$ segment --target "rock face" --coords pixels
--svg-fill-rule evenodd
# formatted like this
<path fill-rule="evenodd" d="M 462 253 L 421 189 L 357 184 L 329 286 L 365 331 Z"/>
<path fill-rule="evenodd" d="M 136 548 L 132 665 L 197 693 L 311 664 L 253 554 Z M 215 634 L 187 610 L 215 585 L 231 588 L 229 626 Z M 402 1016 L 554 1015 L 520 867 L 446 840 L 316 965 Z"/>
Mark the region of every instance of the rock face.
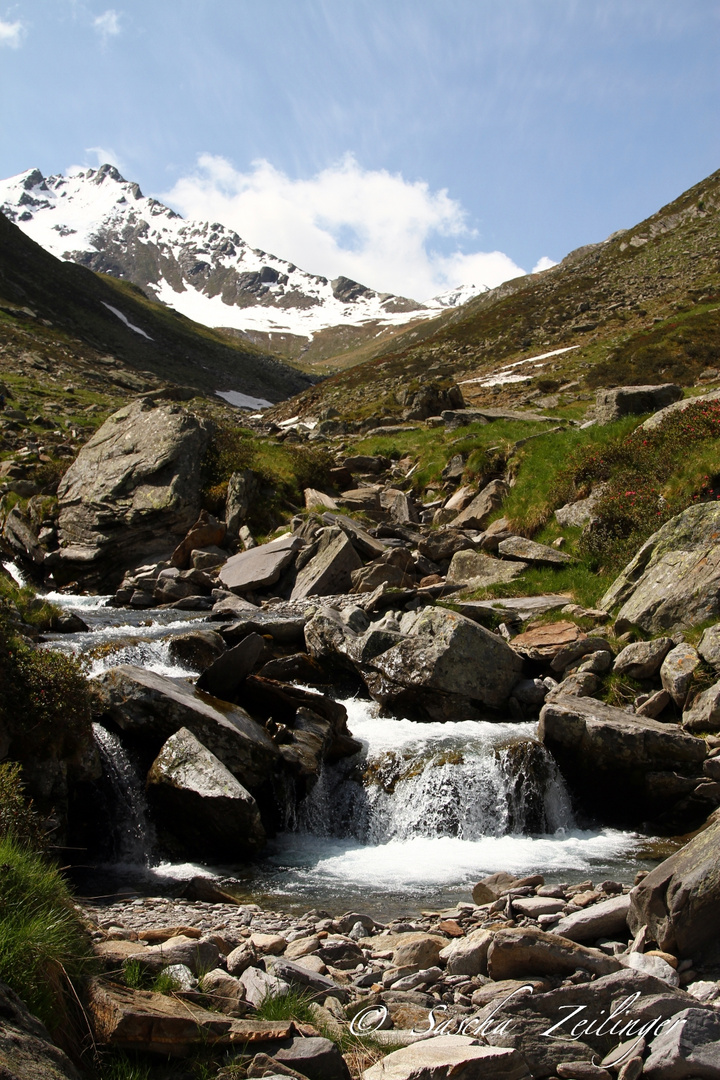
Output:
<path fill-rule="evenodd" d="M 119 729 L 131 732 L 138 738 L 158 750 L 167 739 L 182 727 L 187 728 L 246 786 L 252 790 L 263 782 L 277 758 L 277 750 L 261 726 L 239 706 L 222 703 L 208 695 L 195 690 L 183 680 L 166 677 L 132 665 L 124 665 L 106 671 L 96 680 L 106 711 Z"/>
<path fill-rule="evenodd" d="M 420 614 L 407 637 L 372 660 L 369 665 L 378 678 L 367 680 L 371 693 L 384 704 L 415 707 L 437 718 L 444 715 L 456 717 L 463 700 L 470 705 L 500 706 L 508 699 L 511 689 L 520 676 L 523 661 L 502 639 L 466 617 L 438 608 L 428 608 Z"/>
<path fill-rule="evenodd" d="M 653 413 L 681 399 L 683 395 L 682 389 L 675 384 L 669 384 L 623 387 L 606 390 L 597 390 L 595 412 L 597 422 L 603 426 L 630 414 Z"/>
<path fill-rule="evenodd" d="M 648 539 L 601 600 L 600 607 L 607 611 L 622 605 L 616 621 L 616 631 L 621 634 L 636 624 L 649 634 L 695 625 L 720 615 L 720 509 L 716 502 L 692 506 L 666 523 Z"/>
<path fill-rule="evenodd" d="M 187 728 L 181 728 L 163 746 L 148 775 L 148 787 L 166 828 L 182 837 L 183 848 L 200 858 L 222 857 L 226 861 L 244 857 L 261 849 L 265 841 L 265 835 L 256 801 L 218 758 L 203 746 Z"/>
<path fill-rule="evenodd" d="M 51 554 L 48 565 L 60 584 L 77 579 L 88 585 L 116 588 L 125 570 L 138 564 L 142 558 L 182 539 L 198 517 L 201 484 L 200 463 L 209 439 L 209 426 L 177 404 L 153 405 L 141 398 L 113 414 L 87 443 L 64 476 L 58 489 L 60 550 Z"/>
<path fill-rule="evenodd" d="M 657 942 L 661 949 L 693 958 L 707 958 L 708 950 L 718 950 L 717 928 L 720 921 L 720 861 L 718 857 L 720 842 L 720 822 L 716 822 L 699 833 L 686 845 L 650 872 L 632 891 L 627 923 L 634 934 L 645 924 L 648 928 L 648 936 Z"/>
<path fill-rule="evenodd" d="M 704 740 L 688 735 L 677 726 L 630 714 L 591 698 L 560 696 L 544 706 L 540 716 L 539 737 L 555 757 L 579 800 L 589 809 L 602 814 L 604 820 L 625 821 L 645 820 L 649 812 L 667 810 L 670 805 L 667 792 L 652 787 L 659 773 L 685 774 L 688 778 L 701 772 L 707 749 Z"/>

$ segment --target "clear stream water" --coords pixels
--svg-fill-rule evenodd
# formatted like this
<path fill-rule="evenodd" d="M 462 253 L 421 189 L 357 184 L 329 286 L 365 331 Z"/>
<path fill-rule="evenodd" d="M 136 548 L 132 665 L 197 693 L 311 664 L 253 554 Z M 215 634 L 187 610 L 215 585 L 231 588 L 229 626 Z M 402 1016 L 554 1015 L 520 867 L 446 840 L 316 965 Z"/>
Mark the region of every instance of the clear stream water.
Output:
<path fill-rule="evenodd" d="M 522 874 L 542 872 L 548 881 L 631 880 L 639 865 L 646 867 L 662 856 L 654 842 L 637 834 L 604 828 L 579 828 L 565 786 L 554 762 L 536 738 L 536 723 L 495 722 L 419 723 L 407 719 L 379 717 L 376 704 L 360 699 L 346 700 L 349 728 L 362 744 L 361 753 L 326 770 L 309 797 L 287 821 L 285 830 L 270 842 L 264 858 L 247 867 L 164 863 L 153 856 L 153 833 L 145 808 L 142 782 L 117 736 L 96 725 L 96 739 L 121 810 L 112 880 L 143 892 L 165 891 L 193 875 L 231 876 L 241 880 L 246 900 L 296 911 L 316 907 L 333 911 L 358 908 L 386 918 L 427 908 L 448 907 L 470 898 L 471 886 L 482 876 L 500 870 Z M 205 615 L 167 610 L 132 611 L 107 607 L 107 598 L 54 594 L 47 598 L 84 617 L 92 633 L 53 636 L 46 646 L 84 656 L 91 677 L 119 663 L 136 663 L 164 675 L 193 680 L 197 673 L 171 660 L 168 649 L 171 637 L 191 631 Z"/>

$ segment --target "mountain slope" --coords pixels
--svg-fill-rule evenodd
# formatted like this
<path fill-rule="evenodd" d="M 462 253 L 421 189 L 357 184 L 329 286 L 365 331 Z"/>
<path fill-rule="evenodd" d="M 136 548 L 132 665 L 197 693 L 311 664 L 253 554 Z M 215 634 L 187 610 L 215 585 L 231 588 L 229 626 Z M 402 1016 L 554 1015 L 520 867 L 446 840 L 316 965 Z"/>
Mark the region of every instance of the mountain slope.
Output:
<path fill-rule="evenodd" d="M 47 250 L 61 258 L 135 283 L 152 299 L 157 299 L 204 325 L 241 331 L 254 343 L 274 351 L 278 343 L 287 358 L 306 356 L 314 335 L 330 327 L 356 327 L 353 339 L 374 337 L 409 321 L 431 317 L 465 293 L 460 289 L 425 306 L 409 299 L 373 291 L 343 276 L 333 280 L 304 272 L 291 263 L 249 246 L 235 231 L 217 223 L 187 221 L 154 199 L 144 197 L 138 185 L 125 181 L 113 166 L 103 165 L 100 169 L 44 178 L 37 168 L 0 182 L 0 210 Z"/>
<path fill-rule="evenodd" d="M 187 385 L 205 393 L 228 392 L 248 396 L 248 404 L 281 400 L 307 387 L 309 378 L 248 344 L 237 344 L 149 299 L 134 286 L 57 259 L 25 235 L 18 227 L 0 215 L 0 303 L 5 317 L 0 324 L 0 340 L 5 364 L 16 358 L 15 332 L 19 324 L 29 322 L 48 339 L 49 363 L 73 365 L 91 381 L 102 373 L 95 361 L 98 356 L 104 357 L 105 381 L 115 366 L 121 373 L 124 387 L 135 390 L 163 382 Z"/>
<path fill-rule="evenodd" d="M 689 386 L 720 365 L 720 172 L 716 172 L 637 226 L 572 252 L 557 266 L 542 273 L 515 279 L 399 336 L 372 359 L 329 379 L 273 412 L 279 419 L 287 415 L 316 416 L 322 408 L 335 407 L 348 417 L 376 410 L 381 400 L 385 412 L 400 413 L 397 394 L 413 381 L 431 377 L 460 380 L 467 401 L 488 404 L 521 403 L 556 390 L 571 382 L 583 389 L 598 386 L 675 380 Z"/>

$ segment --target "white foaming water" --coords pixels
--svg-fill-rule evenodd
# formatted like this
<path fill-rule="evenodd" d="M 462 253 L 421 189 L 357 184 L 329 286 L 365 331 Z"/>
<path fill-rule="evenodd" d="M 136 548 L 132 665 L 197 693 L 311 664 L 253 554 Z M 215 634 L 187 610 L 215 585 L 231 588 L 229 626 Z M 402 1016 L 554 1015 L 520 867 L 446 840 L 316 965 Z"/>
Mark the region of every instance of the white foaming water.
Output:
<path fill-rule="evenodd" d="M 9 561 L 3 561 L 2 565 L 17 585 L 21 587 L 27 584 L 26 578 L 16 563 Z"/>
<path fill-rule="evenodd" d="M 91 612 L 106 608 L 112 597 L 111 595 L 99 595 L 69 594 L 56 591 L 51 591 L 44 595 L 44 599 L 58 606 L 80 612 Z"/>
<path fill-rule="evenodd" d="M 117 849 L 115 857 L 118 863 L 130 866 L 147 865 L 151 857 L 154 839 L 153 831 L 148 819 L 144 790 L 137 772 L 130 758 L 118 737 L 97 723 L 93 723 L 92 728 L 104 772 L 110 783 L 116 805 L 116 812 L 114 816 L 114 836 Z"/>
<path fill-rule="evenodd" d="M 536 739 L 536 723 L 449 722 L 428 724 L 379 717 L 376 705 L 355 699 L 346 702 L 349 730 L 364 744 L 360 756 L 326 770 L 299 810 L 293 831 L 278 836 L 269 860 L 265 887 L 288 898 L 332 898 L 338 902 L 362 901 L 385 908 L 392 902 L 452 903 L 468 897 L 468 890 L 481 876 L 500 870 L 521 874 L 540 872 L 554 880 L 588 874 L 615 875 L 637 848 L 637 836 L 613 830 L 585 831 L 576 826 L 566 788 L 552 758 Z"/>

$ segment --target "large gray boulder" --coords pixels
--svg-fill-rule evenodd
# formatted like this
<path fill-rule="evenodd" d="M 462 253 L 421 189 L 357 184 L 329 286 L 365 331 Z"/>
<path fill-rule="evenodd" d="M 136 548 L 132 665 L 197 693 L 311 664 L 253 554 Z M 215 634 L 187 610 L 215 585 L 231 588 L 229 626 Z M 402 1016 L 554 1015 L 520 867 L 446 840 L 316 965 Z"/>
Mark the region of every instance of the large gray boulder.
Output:
<path fill-rule="evenodd" d="M 651 634 L 692 626 L 720 615 L 720 504 L 706 503 L 692 506 L 666 523 L 646 541 L 600 601 L 600 607 L 607 612 L 621 604 L 615 626 L 618 634 L 636 626 Z"/>
<path fill-rule="evenodd" d="M 211 434 L 208 424 L 177 404 L 154 405 L 142 398 L 115 412 L 85 445 L 62 479 L 58 488 L 60 549 L 52 554 L 48 565 L 60 584 L 77 579 L 89 585 L 116 588 L 125 571 L 152 553 L 168 551 L 183 538 L 197 518 L 201 500 L 201 462 Z"/>
<path fill-rule="evenodd" d="M 429 608 L 421 612 L 405 638 L 370 661 L 365 676 L 371 694 L 383 704 L 409 708 L 432 717 L 458 718 L 459 713 L 470 715 L 477 706 L 499 707 L 507 701 L 522 671 L 522 660 L 501 638 L 470 619 L 451 611 L 438 608 Z"/>
<path fill-rule="evenodd" d="M 604 425 L 631 414 L 653 413 L 681 399 L 683 395 L 682 390 L 677 384 L 669 384 L 618 387 L 609 390 L 601 389 L 596 392 L 595 416 L 598 423 Z"/>
<path fill-rule="evenodd" d="M 719 951 L 718 929 L 720 919 L 720 821 L 715 821 L 669 858 L 656 867 L 632 890 L 628 921 L 631 931 L 636 934 L 644 925 L 648 927 L 648 937 L 657 942 L 661 949 L 698 960 L 707 960 L 709 950 Z"/>
<path fill-rule="evenodd" d="M 528 567 L 527 563 L 516 561 L 512 562 L 494 558 L 476 550 L 460 550 L 453 555 L 446 577 L 448 584 L 464 585 L 469 589 L 484 588 L 494 584 L 512 581 L 521 575 Z"/>
<path fill-rule="evenodd" d="M 650 1080 L 720 1080 L 720 1017 L 714 1009 L 690 1008 L 679 1013 L 651 1042 L 649 1055 L 643 1067 L 643 1075 Z"/>
<path fill-rule="evenodd" d="M 531 1073 L 521 1053 L 512 1048 L 480 1046 L 475 1039 L 466 1035 L 439 1035 L 391 1052 L 362 1073 L 362 1080 L 446 1080 L 450 1077 L 456 1077 L 460 1080 L 530 1080 Z"/>
<path fill-rule="evenodd" d="M 493 480 L 479 493 L 467 507 L 456 516 L 452 523 L 454 528 L 464 528 L 483 529 L 493 511 L 500 507 L 509 490 L 507 484 L 501 480 Z"/>
<path fill-rule="evenodd" d="M 123 665 L 103 672 L 95 682 L 106 713 L 117 727 L 141 740 L 157 753 L 164 742 L 182 727 L 188 728 L 249 790 L 255 790 L 268 777 L 278 757 L 278 751 L 263 728 L 240 706 L 227 704 L 195 689 L 182 679 L 170 678 L 133 665 Z"/>
<path fill-rule="evenodd" d="M 689 780 L 702 774 L 702 764 L 707 754 L 706 741 L 688 734 L 674 724 L 666 724 L 607 705 L 593 698 L 561 695 L 545 705 L 540 714 L 539 737 L 556 759 L 572 791 L 587 809 L 602 814 L 605 820 L 640 823 L 653 813 L 669 812 L 673 803 L 666 790 L 658 791 L 657 774 L 672 773 Z M 675 801 L 693 785 L 679 783 Z"/>
<path fill-rule="evenodd" d="M 573 562 L 571 556 L 556 549 L 519 536 L 511 536 L 499 542 L 498 549 L 499 555 L 506 559 L 523 560 L 527 563 L 543 566 L 553 566 L 557 567 Z"/>
<path fill-rule="evenodd" d="M 158 812 L 162 826 L 176 838 L 190 858 L 219 858 L 226 862 L 257 852 L 264 846 L 265 835 L 256 801 L 230 771 L 184 726 L 167 740 L 151 767 L 147 777 L 148 791 Z"/>
<path fill-rule="evenodd" d="M 644 421 L 639 430 L 652 430 L 660 426 L 666 418 L 676 412 L 684 411 L 689 407 L 719 400 L 720 398 L 720 390 L 715 390 L 706 394 L 678 400 L 672 404 L 668 405 Z"/>

